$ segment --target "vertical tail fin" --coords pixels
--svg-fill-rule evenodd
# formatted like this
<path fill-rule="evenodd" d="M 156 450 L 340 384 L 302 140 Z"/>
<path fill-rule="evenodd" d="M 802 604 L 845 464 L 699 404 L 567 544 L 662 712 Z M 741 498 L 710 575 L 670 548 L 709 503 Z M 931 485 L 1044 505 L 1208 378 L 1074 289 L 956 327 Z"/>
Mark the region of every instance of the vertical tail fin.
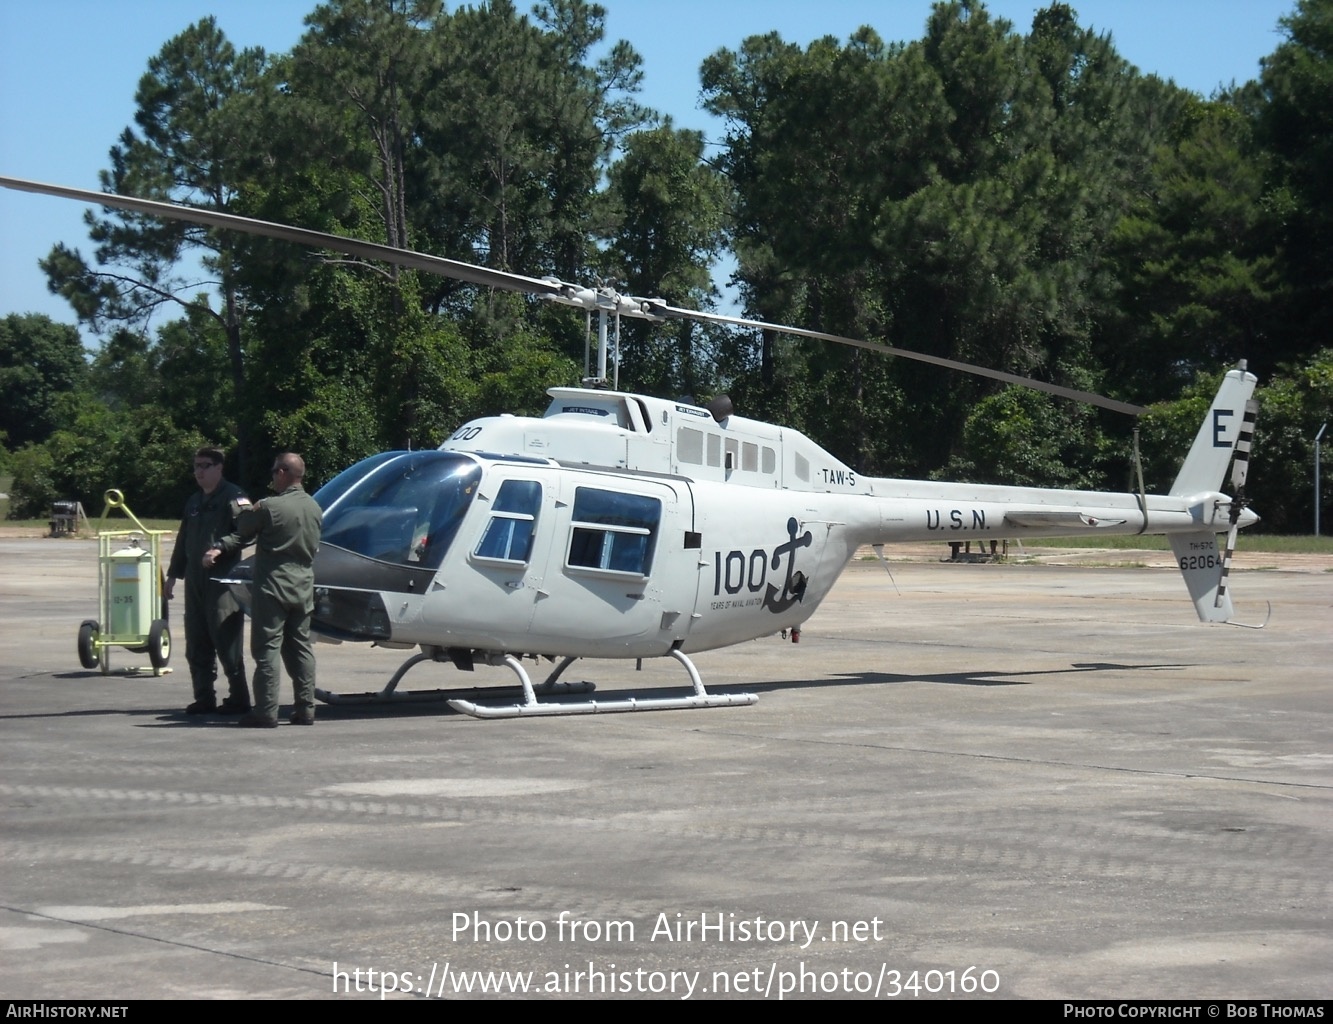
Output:
<path fill-rule="evenodd" d="M 1209 528 L 1182 534 L 1170 534 L 1168 539 L 1201 622 L 1229 622 L 1234 610 L 1225 582 L 1235 535 L 1243 516 L 1251 523 L 1255 517 L 1244 510 L 1243 491 L 1257 406 L 1251 399 L 1258 378 L 1247 372 L 1243 363 L 1226 374 L 1169 494 L 1179 497 L 1214 496 L 1211 501 L 1224 501 L 1219 493 L 1234 453 L 1238 465 L 1232 479 L 1239 493 L 1232 499 L 1231 530 L 1225 555 L 1219 542 L 1219 532 Z"/>
<path fill-rule="evenodd" d="M 1222 486 L 1231 457 L 1240 433 L 1247 403 L 1258 380 L 1246 371 L 1243 361 L 1238 368 L 1227 373 L 1169 493 L 1175 497 L 1218 491 Z"/>

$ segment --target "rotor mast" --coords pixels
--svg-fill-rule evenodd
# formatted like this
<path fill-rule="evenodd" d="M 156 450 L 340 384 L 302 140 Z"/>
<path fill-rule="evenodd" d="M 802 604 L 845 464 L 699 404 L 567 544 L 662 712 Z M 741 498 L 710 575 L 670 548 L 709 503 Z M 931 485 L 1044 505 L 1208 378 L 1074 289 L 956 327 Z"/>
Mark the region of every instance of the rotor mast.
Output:
<path fill-rule="evenodd" d="M 659 298 L 646 298 L 622 295 L 609 284 L 594 288 L 566 283 L 557 278 L 548 276 L 542 279 L 551 290 L 538 296 L 550 301 L 583 309 L 590 317 L 595 312 L 598 317 L 596 374 L 585 378 L 582 385 L 595 388 L 618 387 L 620 327 L 620 317 L 625 316 L 657 322 L 667 319 L 665 301 Z M 611 362 L 612 322 L 614 316 L 614 379 L 608 379 L 608 367 Z M 585 352 L 585 374 L 590 370 L 589 361 Z"/>

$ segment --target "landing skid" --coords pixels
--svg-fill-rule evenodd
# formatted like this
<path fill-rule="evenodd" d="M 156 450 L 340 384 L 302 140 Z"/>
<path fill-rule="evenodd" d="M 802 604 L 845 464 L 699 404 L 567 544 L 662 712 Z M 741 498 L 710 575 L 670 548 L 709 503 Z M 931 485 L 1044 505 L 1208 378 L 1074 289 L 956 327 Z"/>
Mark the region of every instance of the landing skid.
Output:
<path fill-rule="evenodd" d="M 526 689 L 516 685 L 500 687 L 460 687 L 432 690 L 398 691 L 397 687 L 406 674 L 414 667 L 422 662 L 440 660 L 432 653 L 420 652 L 405 661 L 381 691 L 356 694 L 341 694 L 316 688 L 316 698 L 329 705 L 359 705 L 392 703 L 453 701 L 467 695 L 530 698 Z M 588 682 L 558 682 L 558 677 L 574 659 L 567 659 L 535 690 L 544 694 L 581 694 L 595 690 L 595 685 Z"/>
<path fill-rule="evenodd" d="M 479 705 L 469 700 L 451 699 L 447 702 L 455 710 L 475 717 L 491 719 L 533 716 L 569 715 L 744 706 L 756 703 L 759 698 L 754 694 L 715 695 L 707 693 L 696 668 L 687 656 L 673 649 L 669 654 L 684 667 L 690 678 L 694 691 L 693 695 L 685 697 L 652 697 L 599 701 L 594 700 L 562 703 L 542 703 L 537 700 L 537 690 L 547 693 L 550 688 L 560 685 L 556 681 L 560 675 L 575 659 L 566 657 L 540 687 L 534 687 L 522 664 L 510 654 L 503 655 L 502 661 L 519 677 L 525 703 L 499 706 Z"/>

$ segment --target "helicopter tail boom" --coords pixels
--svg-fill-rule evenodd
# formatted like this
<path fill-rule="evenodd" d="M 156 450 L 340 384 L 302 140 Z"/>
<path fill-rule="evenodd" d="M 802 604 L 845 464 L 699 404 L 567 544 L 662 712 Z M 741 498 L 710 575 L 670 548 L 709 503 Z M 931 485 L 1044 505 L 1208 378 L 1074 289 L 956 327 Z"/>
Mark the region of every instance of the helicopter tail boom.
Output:
<path fill-rule="evenodd" d="M 1251 396 L 1258 380 L 1241 365 L 1227 373 L 1200 426 L 1169 495 L 1156 495 L 1007 487 L 936 482 L 876 480 L 871 482 L 880 504 L 878 522 L 863 521 L 856 538 L 859 543 L 891 543 L 901 541 L 1019 539 L 1092 535 L 1166 535 L 1201 621 L 1232 623 L 1232 602 L 1226 586 L 1228 565 L 1238 530 L 1259 520 L 1246 504 L 1244 484 L 1257 407 Z M 1231 496 L 1223 492 L 1228 465 L 1232 463 Z"/>

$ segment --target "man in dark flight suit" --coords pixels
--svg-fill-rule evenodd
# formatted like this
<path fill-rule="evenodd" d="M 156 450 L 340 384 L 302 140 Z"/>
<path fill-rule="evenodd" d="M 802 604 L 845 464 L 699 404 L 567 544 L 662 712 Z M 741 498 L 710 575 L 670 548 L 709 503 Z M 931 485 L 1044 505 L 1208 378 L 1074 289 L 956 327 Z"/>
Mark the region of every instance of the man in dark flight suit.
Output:
<path fill-rule="evenodd" d="M 242 641 L 244 615 L 239 604 L 226 587 L 211 580 L 213 576 L 227 574 L 237 559 L 224 557 L 208 570 L 203 563 L 204 553 L 236 528 L 236 511 L 248 503 L 243 490 L 223 477 L 223 452 L 216 447 L 202 447 L 194 455 L 194 474 L 200 490 L 188 498 L 165 580 L 164 597 L 173 598 L 176 579 L 185 579 L 185 621 L 186 655 L 190 669 L 194 701 L 186 708 L 186 714 L 243 714 L 251 709 L 250 693 L 246 683 Z M 214 687 L 219 660 L 228 682 L 229 694 L 218 706 Z"/>
<path fill-rule="evenodd" d="M 235 532 L 221 539 L 202 556 L 205 567 L 234 556 L 251 543 L 256 543 L 251 608 L 251 652 L 256 664 L 253 677 L 254 709 L 237 723 L 249 727 L 273 727 L 277 725 L 280 687 L 279 655 L 293 681 L 295 704 L 291 724 L 310 725 L 314 724 L 315 664 L 309 633 L 314 604 L 313 560 L 319 544 L 322 514 L 317 502 L 303 490 L 304 463 L 299 455 L 285 452 L 274 459 L 271 488 L 278 494 L 260 501 L 238 516 Z"/>

